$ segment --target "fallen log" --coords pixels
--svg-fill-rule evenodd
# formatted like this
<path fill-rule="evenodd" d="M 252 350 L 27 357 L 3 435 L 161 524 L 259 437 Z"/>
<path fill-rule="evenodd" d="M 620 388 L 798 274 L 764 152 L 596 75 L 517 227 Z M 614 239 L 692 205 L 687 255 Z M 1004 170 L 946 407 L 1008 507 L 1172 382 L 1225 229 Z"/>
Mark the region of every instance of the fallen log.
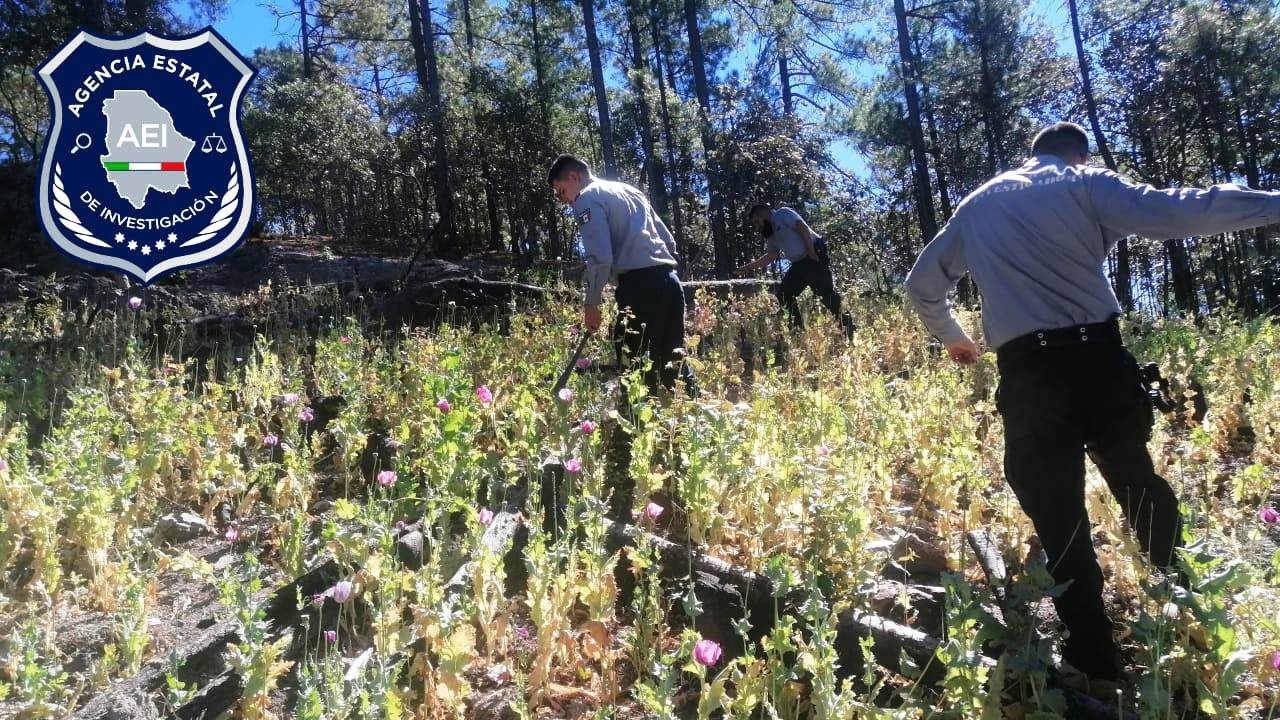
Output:
<path fill-rule="evenodd" d="M 1008 591 L 1009 579 L 1005 562 L 999 547 L 985 530 L 974 530 L 967 533 L 965 537 L 988 581 L 994 596 L 1003 610 L 1008 600 Z"/>
<path fill-rule="evenodd" d="M 690 307 L 696 306 L 696 295 L 700 291 L 719 299 L 749 297 L 761 292 L 776 292 L 781 283 L 775 280 L 761 279 L 736 279 L 728 280 L 685 281 L 681 283 L 686 299 L 686 304 Z"/>
<path fill-rule="evenodd" d="M 527 536 L 522 509 L 525 495 L 516 490 L 501 511 L 494 515 L 480 540 L 480 548 L 486 553 L 499 553 L 505 548 L 504 562 L 508 570 L 508 582 L 511 578 L 512 562 L 521 563 Z M 476 558 L 470 557 L 454 573 L 445 585 L 439 612 L 440 617 L 450 617 L 455 613 L 457 605 L 465 593 L 472 585 L 478 562 Z M 392 654 L 390 660 L 391 667 L 413 653 L 425 651 L 425 642 L 419 638 Z M 350 683 L 358 679 L 359 671 L 373 659 L 373 654 L 365 653 L 353 663 L 345 678 L 346 682 Z M 422 533 L 414 529 L 413 533 Z"/>
<path fill-rule="evenodd" d="M 382 319 L 385 327 L 396 328 L 404 325 L 417 326 L 464 319 L 467 309 L 502 310 L 514 299 L 541 301 L 559 299 L 568 301 L 577 297 L 577 293 L 568 290 L 550 289 L 519 282 L 489 280 L 476 276 L 448 277 L 428 283 L 412 284 L 374 304 L 374 314 Z M 460 318 L 456 315 L 460 311 L 465 314 Z"/>
<path fill-rule="evenodd" d="M 835 648 L 841 664 L 841 676 L 860 673 L 864 661 L 859 641 L 867 637 L 873 638 L 872 655 L 879 665 L 895 672 L 903 672 L 900 661 L 903 656 L 911 659 L 921 670 L 921 678 L 929 684 L 940 680 L 946 669 L 933 660 L 941 641 L 920 631 L 858 609 L 846 609 L 839 613 Z M 631 526 L 620 525 L 607 521 L 609 546 L 628 547 L 643 541 L 660 550 L 661 572 L 684 576 L 696 572 L 699 589 L 732 593 L 733 598 L 752 598 L 767 596 L 777 602 L 778 612 L 794 612 L 807 598 L 802 591 L 795 591 L 774 599 L 769 580 L 749 570 L 701 554 L 688 547 L 675 544 Z M 1110 720 L 1118 716 L 1130 720 L 1133 716 L 1088 695 L 1061 687 L 1068 704 L 1068 718 L 1075 720 Z M 757 614 L 750 618 L 754 626 L 759 619 L 767 632 L 772 626 L 772 617 Z M 996 666 L 993 659 L 984 657 L 980 661 L 991 670 Z M 753 630 L 753 635 L 762 630 L 758 627 Z"/>
<path fill-rule="evenodd" d="M 210 682 L 194 697 L 175 711 L 174 716 L 182 720 L 204 720 L 218 717 L 231 708 L 241 699 L 245 686 L 244 678 L 238 671 L 228 670 Z"/>
<path fill-rule="evenodd" d="M 1014 607 L 1012 599 L 1007 590 L 1010 580 L 1004 560 L 997 544 L 985 530 L 978 529 L 966 533 L 966 538 L 996 596 L 1001 616 L 994 619 L 1001 623 L 1012 613 L 1025 611 L 1025 608 Z M 1074 720 L 1137 720 L 1136 714 L 1063 685 L 1061 673 L 1050 667 L 1048 685 L 1062 692 L 1067 701 L 1067 718 Z M 997 659 L 1003 653 L 1004 648 L 997 645 L 983 649 Z"/>
<path fill-rule="evenodd" d="M 796 612 L 809 598 L 803 590 L 796 590 L 778 597 L 768 579 L 754 572 L 711 557 L 643 531 L 638 527 L 606 521 L 607 535 L 606 549 L 610 552 L 644 543 L 658 550 L 663 577 L 694 577 L 697 585 L 696 590 L 721 596 L 699 599 L 717 603 L 716 625 L 727 627 L 736 617 L 745 617 L 752 625 L 751 640 L 759 640 L 771 631 L 776 616 Z M 842 675 L 860 674 L 863 661 L 859 640 L 869 636 L 874 639 L 873 654 L 878 663 L 890 670 L 901 672 L 900 659 L 904 653 L 925 670 L 926 681 L 940 677 L 941 666 L 931 662 L 939 642 L 924 633 L 893 621 L 855 609 L 846 609 L 839 614 L 836 647 L 842 666 Z M 730 637 L 712 637 L 730 650 L 744 651 L 743 645 L 733 632 L 720 632 Z"/>
<path fill-rule="evenodd" d="M 148 663 L 134 676 L 107 689 L 70 716 L 74 720 L 118 720 L 156 717 L 155 709 L 150 696 L 164 686 L 169 669 L 169 660 L 157 658 Z M 198 685 L 227 670 L 223 655 L 227 645 L 238 642 L 241 636 L 238 622 L 229 620 L 214 623 L 194 638 L 176 649 L 173 654 L 179 659 L 177 678 L 185 683 Z"/>

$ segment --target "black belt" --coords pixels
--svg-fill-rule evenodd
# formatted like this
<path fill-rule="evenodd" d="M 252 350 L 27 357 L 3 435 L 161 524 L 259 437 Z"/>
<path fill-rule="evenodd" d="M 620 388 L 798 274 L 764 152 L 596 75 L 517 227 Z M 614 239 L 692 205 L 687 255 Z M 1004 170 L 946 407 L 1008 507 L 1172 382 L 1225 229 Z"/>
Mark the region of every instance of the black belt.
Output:
<path fill-rule="evenodd" d="M 1061 328 L 1037 330 L 1018 337 L 1003 344 L 997 351 L 997 360 L 1003 364 L 1025 360 L 1042 354 L 1055 348 L 1096 345 L 1109 346 L 1122 346 L 1123 342 L 1117 320 L 1113 318 L 1107 321 L 1099 323 L 1075 325 Z"/>
<path fill-rule="evenodd" d="M 643 276 L 652 274 L 657 275 L 664 275 L 674 270 L 676 266 L 665 264 L 660 264 L 653 266 L 620 272 L 618 276 L 619 280 L 626 278 L 637 278 Z"/>

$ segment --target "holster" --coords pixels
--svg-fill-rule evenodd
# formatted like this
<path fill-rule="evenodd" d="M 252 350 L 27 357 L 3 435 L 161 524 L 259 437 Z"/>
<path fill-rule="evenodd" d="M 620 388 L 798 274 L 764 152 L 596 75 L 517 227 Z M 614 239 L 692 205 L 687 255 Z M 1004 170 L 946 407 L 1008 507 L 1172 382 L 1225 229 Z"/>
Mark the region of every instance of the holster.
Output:
<path fill-rule="evenodd" d="M 1178 405 L 1172 397 L 1168 380 L 1162 374 L 1158 365 L 1154 361 L 1139 365 L 1139 373 L 1143 388 L 1146 393 L 1150 398 L 1153 406 L 1166 414 L 1176 412 Z"/>

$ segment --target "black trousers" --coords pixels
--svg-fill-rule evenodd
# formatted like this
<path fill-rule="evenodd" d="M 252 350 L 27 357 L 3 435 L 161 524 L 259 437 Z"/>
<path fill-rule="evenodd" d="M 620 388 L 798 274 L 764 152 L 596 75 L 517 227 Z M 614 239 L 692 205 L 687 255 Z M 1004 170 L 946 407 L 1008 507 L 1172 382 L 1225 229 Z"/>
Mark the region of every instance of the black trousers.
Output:
<path fill-rule="evenodd" d="M 816 259 L 805 258 L 792 262 L 781 281 L 781 301 L 795 327 L 803 327 L 803 318 L 797 302 L 799 295 L 807 288 L 812 290 L 827 310 L 840 319 L 846 333 L 852 332 L 853 326 L 851 317 L 846 313 L 841 313 L 842 299 L 835 289 L 829 256 L 825 243 L 815 243 Z"/>
<path fill-rule="evenodd" d="M 625 371 L 629 362 L 643 362 L 646 357 L 651 361 L 644 378 L 650 393 L 655 396 L 673 391 L 678 377 L 682 379 L 689 394 L 697 393 L 694 378 L 684 358 L 685 305 L 683 292 L 676 272 L 666 265 L 621 273 L 615 291 L 618 313 L 611 330 L 619 369 Z M 610 429 L 606 449 L 609 483 L 608 518 L 621 522 L 632 522 L 631 511 L 634 500 L 635 480 L 630 474 L 632 436 L 618 425 Z M 630 422 L 634 422 L 631 405 L 622 397 L 618 412 Z M 674 489 L 669 487 L 667 496 L 674 496 Z M 673 513 L 666 513 L 668 521 Z"/>
<path fill-rule="evenodd" d="M 996 400 L 1005 427 L 1005 476 L 1026 514 L 1030 517 L 1048 557 L 1049 569 L 1057 585 L 1071 583 L 1054 602 L 1069 635 L 1063 644 L 1063 658 L 1091 677 L 1114 678 L 1120 673 L 1118 653 L 1103 602 L 1103 576 L 1096 557 L 1085 501 L 1085 452 L 1097 466 L 1143 548 L 1154 564 L 1168 571 L 1181 540 L 1181 522 L 1176 495 L 1165 479 L 1156 474 L 1146 444 L 1151 434 L 1153 408 L 1140 380 L 1138 364 L 1122 343 L 1115 322 L 1032 333 L 1009 342 L 997 351 L 1001 379 Z"/>
<path fill-rule="evenodd" d="M 684 379 L 687 388 L 693 390 L 694 383 L 691 371 L 684 361 L 685 309 L 684 295 L 676 272 L 667 265 L 620 273 L 615 290 L 618 313 L 613 325 L 612 336 L 619 369 L 626 368 L 625 360 L 641 361 L 647 356 L 651 362 L 645 380 L 651 393 L 658 394 L 660 388 L 669 391 L 673 390 L 678 377 Z"/>

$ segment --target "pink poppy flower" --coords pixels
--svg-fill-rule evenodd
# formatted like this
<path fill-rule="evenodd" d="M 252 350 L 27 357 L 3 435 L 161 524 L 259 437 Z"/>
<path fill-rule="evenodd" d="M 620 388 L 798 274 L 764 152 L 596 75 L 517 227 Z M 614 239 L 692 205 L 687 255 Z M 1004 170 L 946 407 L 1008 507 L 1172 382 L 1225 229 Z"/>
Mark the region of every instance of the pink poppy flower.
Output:
<path fill-rule="evenodd" d="M 564 469 L 570 473 L 576 474 L 582 471 L 583 465 L 580 459 L 576 458 L 570 458 L 564 462 Z"/>
<path fill-rule="evenodd" d="M 436 406 L 439 411 L 444 414 L 448 414 L 451 410 L 451 404 L 446 398 L 442 398 L 437 401 Z"/>
<path fill-rule="evenodd" d="M 646 504 L 644 512 L 645 516 L 651 520 L 656 520 L 663 514 L 664 508 L 656 502 L 650 501 Z"/>
<path fill-rule="evenodd" d="M 478 518 L 479 522 L 483 525 L 488 525 L 494 520 L 494 514 L 492 510 L 488 508 L 483 508 L 479 511 Z"/>
<path fill-rule="evenodd" d="M 337 634 L 336 630 L 326 630 L 324 633 L 324 637 L 327 643 L 332 644 L 336 643 L 337 639 Z"/>
<path fill-rule="evenodd" d="M 585 435 L 590 435 L 594 433 L 596 429 L 596 426 L 594 422 L 590 420 L 583 420 L 580 424 L 580 430 Z"/>
<path fill-rule="evenodd" d="M 720 659 L 722 655 L 722 649 L 720 645 L 714 641 L 704 639 L 697 642 L 694 649 L 693 655 L 694 659 L 697 663 L 709 668 L 715 665 Z"/>
<path fill-rule="evenodd" d="M 343 580 L 337 583 L 330 589 L 328 593 L 337 603 L 341 604 L 345 603 L 351 598 L 354 588 L 352 582 Z"/>
<path fill-rule="evenodd" d="M 1266 524 L 1273 524 L 1280 523 L 1280 511 L 1270 507 L 1262 507 L 1259 512 L 1260 521 Z"/>
<path fill-rule="evenodd" d="M 384 487 L 388 487 L 396 483 L 397 479 L 397 473 L 391 470 L 383 470 L 377 474 L 377 480 L 380 485 Z"/>
<path fill-rule="evenodd" d="M 481 385 L 476 388 L 475 393 L 477 398 L 481 404 L 487 406 L 493 403 L 494 398 L 492 393 L 487 386 Z"/>
<path fill-rule="evenodd" d="M 269 434 L 263 437 L 263 445 L 267 447 L 273 447 L 277 446 L 279 442 L 279 438 L 276 435 Z"/>

